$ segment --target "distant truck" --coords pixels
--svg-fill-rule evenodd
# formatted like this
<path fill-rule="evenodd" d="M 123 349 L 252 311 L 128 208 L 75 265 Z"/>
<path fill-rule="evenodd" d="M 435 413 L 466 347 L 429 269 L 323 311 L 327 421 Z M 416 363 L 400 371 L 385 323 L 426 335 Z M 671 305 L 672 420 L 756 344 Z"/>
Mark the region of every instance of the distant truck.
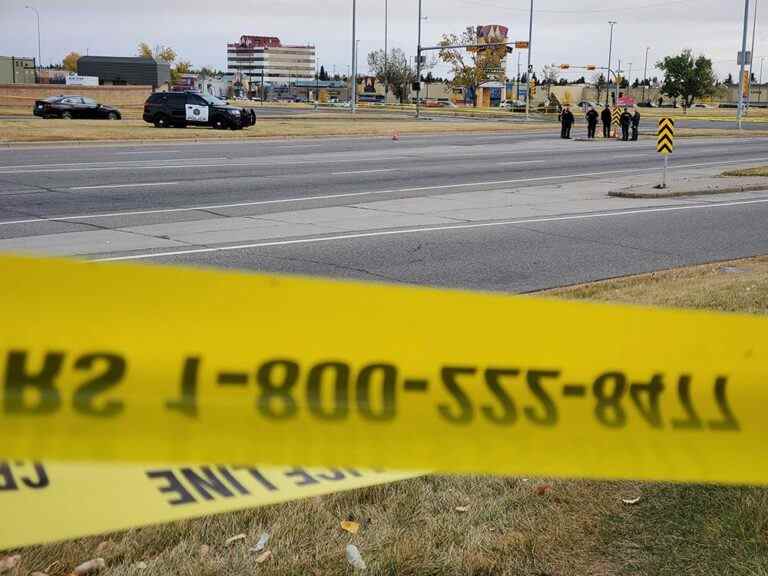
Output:
<path fill-rule="evenodd" d="M 254 125 L 256 121 L 256 116 L 253 109 L 232 106 L 227 102 L 212 96 L 189 91 L 185 92 L 158 92 L 151 95 L 145 103 L 143 117 L 144 121 L 153 124 L 159 128 L 198 126 L 210 126 L 216 129 L 228 129 L 237 130 Z"/>

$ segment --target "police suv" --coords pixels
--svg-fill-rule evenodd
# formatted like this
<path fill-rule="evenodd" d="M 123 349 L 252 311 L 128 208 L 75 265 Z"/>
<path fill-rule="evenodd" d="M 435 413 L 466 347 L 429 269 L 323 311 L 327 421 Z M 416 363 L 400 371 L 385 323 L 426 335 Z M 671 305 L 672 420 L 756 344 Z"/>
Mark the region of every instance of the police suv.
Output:
<path fill-rule="evenodd" d="M 211 126 L 216 129 L 227 129 L 238 130 L 255 124 L 256 118 L 255 113 L 252 109 L 233 107 L 226 102 L 215 97 L 194 92 L 158 92 L 151 95 L 145 103 L 144 108 L 143 119 L 159 128 L 197 126 Z"/>

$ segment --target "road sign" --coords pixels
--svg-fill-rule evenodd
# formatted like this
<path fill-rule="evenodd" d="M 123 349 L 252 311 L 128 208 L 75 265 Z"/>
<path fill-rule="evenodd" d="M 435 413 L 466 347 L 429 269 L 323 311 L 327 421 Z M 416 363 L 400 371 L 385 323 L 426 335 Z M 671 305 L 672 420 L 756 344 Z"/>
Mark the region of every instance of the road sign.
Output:
<path fill-rule="evenodd" d="M 752 65 L 752 52 L 747 50 L 746 55 L 746 61 L 744 58 L 744 52 L 739 51 L 737 55 L 737 65 L 742 65 L 742 64 L 750 66 Z"/>
<path fill-rule="evenodd" d="M 674 120 L 670 118 L 661 118 L 659 121 L 657 136 L 657 152 L 665 156 L 672 153 L 674 148 Z"/>
<path fill-rule="evenodd" d="M 668 156 L 673 152 L 674 146 L 674 119 L 664 117 L 659 120 L 657 136 L 657 152 L 664 156 L 664 165 L 663 180 L 661 186 L 662 189 L 667 189 Z"/>

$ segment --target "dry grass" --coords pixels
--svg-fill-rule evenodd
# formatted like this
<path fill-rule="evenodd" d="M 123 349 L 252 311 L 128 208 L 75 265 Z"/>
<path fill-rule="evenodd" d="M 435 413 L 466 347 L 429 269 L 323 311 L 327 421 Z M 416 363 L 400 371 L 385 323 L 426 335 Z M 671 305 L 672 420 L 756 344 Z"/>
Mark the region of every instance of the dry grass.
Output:
<path fill-rule="evenodd" d="M 723 172 L 721 176 L 730 177 L 768 177 L 768 166 L 763 166 L 761 167 L 756 167 L 745 169 L 731 170 Z"/>
<path fill-rule="evenodd" d="M 278 137 L 349 136 L 391 136 L 394 130 L 404 134 L 422 134 L 472 132 L 509 132 L 553 129 L 549 124 L 516 125 L 505 123 L 471 122 L 449 123 L 370 117 L 344 118 L 332 113 L 324 115 L 319 113 L 311 118 L 302 117 L 290 118 L 258 118 L 256 125 L 241 131 L 219 131 L 208 128 L 158 129 L 140 120 L 107 121 L 61 120 L 22 120 L 0 121 L 0 142 L 72 142 L 112 140 L 116 141 L 198 139 L 242 139 Z"/>
<path fill-rule="evenodd" d="M 97 555 L 97 545 L 108 562 L 110 576 L 162 575 L 249 575 L 261 572 L 282 576 L 298 574 L 325 575 L 352 574 L 343 556 L 346 543 L 356 544 L 374 575 L 462 575 L 601 576 L 615 575 L 674 576 L 768 575 L 768 489 L 751 488 L 477 477 L 427 477 L 282 505 L 23 550 L 23 574 L 58 563 L 48 572 L 53 576 L 63 575 L 76 564 Z M 549 291 L 547 296 L 759 313 L 768 313 L 768 256 L 737 262 L 714 264 Z M 270 533 L 273 558 L 259 567 L 247 550 L 264 530 Z M 339 521 L 351 517 L 362 522 L 365 528 L 355 537 L 340 530 Z M 225 538 L 242 532 L 249 536 L 246 544 L 224 549 Z M 638 505 L 622 504 L 623 498 L 643 497 Z M 204 560 L 198 553 L 203 543 L 212 549 Z M 147 569 L 140 572 L 135 563 L 147 562 Z M 468 506 L 468 512 L 456 512 L 456 506 Z"/>

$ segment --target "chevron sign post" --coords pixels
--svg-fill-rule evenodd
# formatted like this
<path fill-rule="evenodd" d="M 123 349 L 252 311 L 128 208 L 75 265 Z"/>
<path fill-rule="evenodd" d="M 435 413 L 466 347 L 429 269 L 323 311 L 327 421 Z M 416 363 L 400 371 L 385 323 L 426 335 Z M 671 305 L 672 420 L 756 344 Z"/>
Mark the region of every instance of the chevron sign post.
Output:
<path fill-rule="evenodd" d="M 674 147 L 674 120 L 670 118 L 661 118 L 658 125 L 657 140 L 657 152 L 664 156 L 664 171 L 663 182 L 660 188 L 667 188 L 668 156 L 673 153 Z"/>

